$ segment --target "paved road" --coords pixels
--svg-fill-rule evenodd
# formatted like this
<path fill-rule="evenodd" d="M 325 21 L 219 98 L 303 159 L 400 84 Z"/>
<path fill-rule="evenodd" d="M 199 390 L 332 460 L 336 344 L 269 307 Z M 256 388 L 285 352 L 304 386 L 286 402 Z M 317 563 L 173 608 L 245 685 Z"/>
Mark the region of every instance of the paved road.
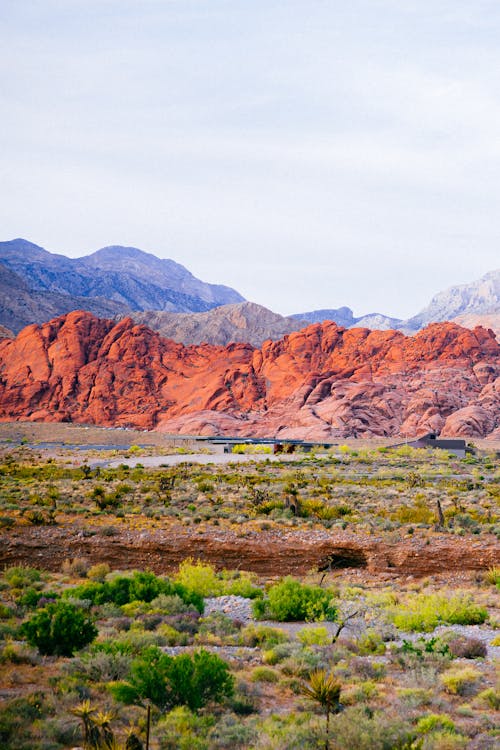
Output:
<path fill-rule="evenodd" d="M 181 454 L 137 457 L 131 458 L 115 458 L 107 460 L 98 460 L 90 461 L 89 465 L 93 467 L 99 466 L 109 468 L 115 468 L 125 463 L 132 468 L 139 464 L 145 467 L 174 466 L 183 463 L 216 464 L 225 465 L 231 463 L 244 463 L 254 461 L 290 461 L 290 462 L 303 460 L 305 454 L 280 454 L 276 455 L 270 454 L 234 454 L 215 453 L 211 454 Z"/>

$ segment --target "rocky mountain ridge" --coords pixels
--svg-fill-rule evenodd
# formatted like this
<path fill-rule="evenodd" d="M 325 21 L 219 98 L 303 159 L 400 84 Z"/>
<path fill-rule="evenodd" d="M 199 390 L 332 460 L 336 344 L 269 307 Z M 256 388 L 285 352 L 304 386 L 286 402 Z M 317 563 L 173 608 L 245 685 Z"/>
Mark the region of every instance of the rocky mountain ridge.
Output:
<path fill-rule="evenodd" d="M 410 338 L 397 331 L 346 330 L 333 323 L 316 324 L 256 349 L 248 344 L 183 346 L 127 318 L 117 323 L 82 312 L 73 312 L 40 326 L 28 326 L 13 340 L 0 340 L 0 418 L 132 426 L 175 433 L 269 436 L 323 440 L 348 436 L 413 435 L 432 430 L 447 435 L 500 437 L 500 345 L 492 333 L 479 327 L 472 331 L 449 323 L 432 325 Z"/>
<path fill-rule="evenodd" d="M 130 315 L 136 323 L 143 324 L 163 335 L 179 343 L 192 344 L 208 343 L 221 346 L 239 342 L 248 343 L 259 348 L 268 339 L 277 340 L 288 334 L 308 326 L 308 321 L 284 317 L 252 302 L 244 302 L 231 305 L 226 305 L 201 313 L 172 313 L 161 311 L 134 312 Z"/>
<path fill-rule="evenodd" d="M 135 310 L 205 311 L 217 306 L 244 301 L 237 291 L 221 285 L 208 284 L 198 279 L 180 264 L 168 259 L 161 259 L 135 248 L 116 246 L 103 248 L 90 255 L 75 259 L 53 254 L 34 244 L 22 239 L 0 243 L 1 278 L 5 279 L 8 272 L 16 274 L 16 288 L 34 292 L 31 304 L 23 311 L 10 309 L 10 321 L 0 316 L 0 323 L 17 332 L 27 323 L 47 321 L 46 308 L 53 298 L 53 314 L 76 309 L 94 310 L 101 315 L 118 314 Z M 13 295 L 8 296 L 0 290 L 0 308 L 9 308 Z"/>
<path fill-rule="evenodd" d="M 312 323 L 331 320 L 344 327 L 366 327 L 371 329 L 384 330 L 395 329 L 407 333 L 415 332 L 434 322 L 455 321 L 467 326 L 469 319 L 475 325 L 486 323 L 489 315 L 496 333 L 499 329 L 498 321 L 500 317 L 500 268 L 488 273 L 478 280 L 465 284 L 453 286 L 435 295 L 427 306 L 414 316 L 405 320 L 391 317 L 378 313 L 371 313 L 355 318 L 353 311 L 348 307 L 318 310 L 295 314 L 290 317 L 306 320 Z M 482 321 L 480 316 L 485 316 Z"/>

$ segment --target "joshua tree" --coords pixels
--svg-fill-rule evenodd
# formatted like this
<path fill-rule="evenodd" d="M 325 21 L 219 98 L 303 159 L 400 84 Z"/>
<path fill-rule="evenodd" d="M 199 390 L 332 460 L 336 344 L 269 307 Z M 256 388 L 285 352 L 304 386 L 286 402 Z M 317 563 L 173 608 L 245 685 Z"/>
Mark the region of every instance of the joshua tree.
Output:
<path fill-rule="evenodd" d="M 302 694 L 319 704 L 325 712 L 326 716 L 326 729 L 325 750 L 329 750 L 330 746 L 329 741 L 330 719 L 331 713 L 337 713 L 340 709 L 340 700 L 341 684 L 333 675 L 327 674 L 325 670 L 317 670 L 310 675 L 308 683 L 303 685 L 301 689 Z"/>

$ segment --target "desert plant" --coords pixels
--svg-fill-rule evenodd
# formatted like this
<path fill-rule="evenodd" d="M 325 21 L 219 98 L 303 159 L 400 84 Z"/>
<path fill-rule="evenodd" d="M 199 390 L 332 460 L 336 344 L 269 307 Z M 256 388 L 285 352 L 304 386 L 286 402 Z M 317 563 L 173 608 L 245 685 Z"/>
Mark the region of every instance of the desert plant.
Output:
<path fill-rule="evenodd" d="M 423 593 L 417 594 L 407 598 L 406 602 L 393 609 L 392 618 L 395 625 L 402 630 L 411 631 L 429 632 L 441 624 L 459 624 L 463 625 L 483 623 L 487 617 L 487 610 L 476 604 L 471 596 L 463 591 L 455 594 L 433 593 L 429 594 Z"/>
<path fill-rule="evenodd" d="M 279 674 L 274 670 L 268 667 L 262 666 L 260 667 L 255 667 L 252 671 L 250 678 L 252 682 L 258 682 L 277 683 L 279 680 Z"/>
<path fill-rule="evenodd" d="M 198 650 L 192 655 L 185 653 L 175 657 L 168 656 L 155 647 L 150 647 L 138 658 L 132 662 L 129 679 L 125 682 L 111 683 L 110 688 L 115 698 L 125 703 L 137 703 L 146 697 L 161 710 L 183 704 L 195 712 L 209 701 L 217 701 L 233 693 L 234 681 L 226 663 L 217 656 L 203 649 Z"/>
<path fill-rule="evenodd" d="M 331 640 L 327 627 L 321 626 L 319 627 L 305 627 L 297 631 L 297 637 L 302 644 L 306 645 L 316 645 L 323 646 L 328 644 Z"/>
<path fill-rule="evenodd" d="M 223 593 L 224 587 L 213 566 L 202 562 L 201 560 L 193 561 L 192 557 L 182 561 L 175 579 L 176 581 L 191 590 L 204 597 L 217 596 Z"/>
<path fill-rule="evenodd" d="M 325 750 L 329 750 L 330 714 L 340 711 L 340 702 L 341 684 L 333 675 L 327 674 L 325 670 L 317 670 L 310 675 L 308 682 L 301 686 L 301 690 L 302 694 L 320 705 L 325 712 L 326 717 Z"/>
<path fill-rule="evenodd" d="M 29 644 L 37 647 L 42 654 L 51 655 L 72 656 L 75 651 L 90 643 L 97 636 L 97 629 L 91 620 L 82 610 L 67 602 L 58 601 L 40 609 L 27 621 L 21 627 L 21 634 L 26 637 Z"/>
<path fill-rule="evenodd" d="M 279 621 L 294 621 L 335 620 L 337 611 L 333 601 L 333 595 L 331 591 L 315 586 L 303 584 L 291 577 L 287 577 L 278 583 L 270 587 L 266 603 L 273 618 Z M 254 611 L 259 611 L 257 606 Z"/>
<path fill-rule="evenodd" d="M 447 692 L 454 695 L 463 695 L 468 692 L 470 692 L 481 677 L 481 673 L 476 669 L 472 667 L 460 667 L 451 669 L 442 674 L 440 679 L 442 684 Z"/>
<path fill-rule="evenodd" d="M 483 658 L 487 657 L 487 647 L 484 642 L 477 638 L 471 638 L 463 636 L 459 636 L 448 641 L 448 647 L 450 652 L 453 657 L 470 659 Z"/>

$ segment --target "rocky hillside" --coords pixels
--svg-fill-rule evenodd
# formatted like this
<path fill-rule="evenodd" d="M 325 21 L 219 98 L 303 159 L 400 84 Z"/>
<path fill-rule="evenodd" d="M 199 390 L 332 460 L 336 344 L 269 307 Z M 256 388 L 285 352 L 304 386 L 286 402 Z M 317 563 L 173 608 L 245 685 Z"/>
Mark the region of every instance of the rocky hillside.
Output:
<path fill-rule="evenodd" d="M 243 302 L 231 305 L 225 305 L 203 313 L 171 313 L 159 311 L 140 312 L 130 315 L 136 323 L 144 324 L 164 336 L 180 343 L 191 344 L 209 343 L 224 346 L 230 343 L 240 342 L 249 343 L 257 347 L 261 346 L 267 339 L 276 340 L 287 334 L 308 326 L 307 321 L 284 317 L 254 303 Z"/>
<path fill-rule="evenodd" d="M 228 287 L 202 282 L 181 265 L 171 260 L 159 258 L 135 248 L 116 246 L 104 248 L 90 255 L 75 259 L 51 253 L 23 239 L 0 242 L 0 263 L 20 280 L 25 290 L 35 292 L 30 305 L 25 306 L 24 316 L 18 311 L 11 321 L 0 317 L 0 323 L 18 331 L 22 324 L 46 321 L 50 316 L 46 309 L 54 298 L 52 315 L 68 310 L 82 309 L 94 311 L 101 315 L 118 314 L 135 310 L 206 311 L 216 306 L 244 301 L 240 294 Z M 9 307 L 9 297 L 0 288 L 0 306 Z M 65 303 L 65 310 L 59 309 Z"/>
<path fill-rule="evenodd" d="M 29 324 L 35 322 L 43 322 L 76 309 L 84 309 L 98 316 L 105 317 L 121 316 L 128 311 L 127 306 L 121 303 L 97 297 L 89 298 L 68 295 L 53 291 L 40 291 L 32 289 L 19 275 L 0 263 L 0 324 L 7 329 L 16 333 Z"/>
<path fill-rule="evenodd" d="M 400 319 L 394 318 L 378 313 L 370 313 L 360 317 L 355 317 L 351 308 L 345 306 L 340 308 L 330 309 L 324 309 L 295 314 L 289 317 L 294 319 L 307 321 L 311 323 L 319 323 L 327 321 L 332 321 L 345 328 L 362 327 L 381 330 L 399 329 L 402 323 Z"/>
<path fill-rule="evenodd" d="M 493 334 L 481 328 L 471 331 L 452 324 L 434 324 L 410 338 L 397 331 L 344 330 L 333 323 L 316 324 L 257 349 L 247 344 L 185 346 L 174 342 L 127 318 L 117 323 L 75 311 L 43 325 L 26 327 L 14 340 L 0 340 L 0 418 L 57 421 L 69 421 L 154 428 L 168 432 L 293 437 L 320 439 L 353 436 L 415 434 L 435 429 L 445 435 L 500 436 L 500 346 Z"/>
<path fill-rule="evenodd" d="M 485 324 L 497 332 L 500 313 L 500 268 L 487 274 L 480 279 L 471 283 L 452 287 L 435 295 L 427 306 L 416 315 L 406 320 L 391 317 L 378 313 L 371 313 L 356 318 L 349 307 L 311 311 L 297 314 L 290 317 L 306 320 L 310 322 L 320 322 L 331 320 L 347 328 L 360 327 L 381 330 L 397 329 L 407 333 L 420 330 L 429 324 L 435 322 L 454 321 L 467 327 Z"/>
<path fill-rule="evenodd" d="M 471 283 L 452 287 L 436 295 L 431 301 L 428 306 L 415 316 L 404 322 L 405 327 L 414 330 L 418 330 L 429 323 L 455 319 L 459 316 L 468 315 L 475 315 L 493 313 L 500 313 L 500 268 L 487 274 L 480 279 Z"/>

